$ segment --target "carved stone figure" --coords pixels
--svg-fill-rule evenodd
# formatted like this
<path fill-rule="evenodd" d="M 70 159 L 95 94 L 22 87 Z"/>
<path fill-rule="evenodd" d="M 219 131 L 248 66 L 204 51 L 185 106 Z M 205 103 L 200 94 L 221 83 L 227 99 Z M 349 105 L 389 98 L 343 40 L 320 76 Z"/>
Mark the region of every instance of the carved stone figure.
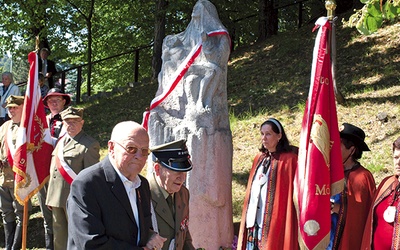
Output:
<path fill-rule="evenodd" d="M 186 185 L 190 192 L 190 220 L 189 225 L 195 247 L 202 247 L 208 249 L 217 249 L 231 246 L 233 237 L 232 206 L 232 137 L 230 129 L 227 99 L 227 64 L 230 52 L 230 39 L 225 27 L 220 22 L 216 8 L 212 3 L 206 0 L 200 0 L 195 4 L 192 14 L 192 18 L 186 30 L 181 33 L 167 36 L 163 41 L 162 68 L 158 78 L 159 86 L 154 102 L 161 101 L 156 107 L 151 110 L 148 122 L 148 129 L 150 137 L 150 146 L 157 145 L 183 138 L 187 139 L 187 146 L 192 157 L 193 169 L 188 176 Z M 147 169 L 150 174 L 152 169 Z"/>

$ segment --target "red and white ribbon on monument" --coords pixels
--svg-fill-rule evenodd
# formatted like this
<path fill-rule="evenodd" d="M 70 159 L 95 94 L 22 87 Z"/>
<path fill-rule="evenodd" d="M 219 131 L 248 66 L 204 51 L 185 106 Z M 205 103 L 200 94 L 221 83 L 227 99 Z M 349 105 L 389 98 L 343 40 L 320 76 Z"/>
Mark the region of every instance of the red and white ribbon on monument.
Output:
<path fill-rule="evenodd" d="M 65 162 L 63 154 L 64 144 L 65 141 L 67 137 L 65 135 L 59 142 L 59 149 L 56 156 L 56 164 L 57 168 L 64 179 L 67 183 L 71 185 L 72 182 L 77 175 L 69 165 Z"/>
<path fill-rule="evenodd" d="M 181 80 L 195 60 L 199 55 L 202 49 L 203 42 L 201 38 L 200 40 L 190 52 L 183 62 L 179 66 L 176 72 L 172 78 L 173 80 L 169 87 L 164 89 L 163 93 L 156 97 L 151 101 L 150 108 L 143 113 L 143 117 L 142 126 L 148 131 L 148 121 L 151 110 L 155 108 L 167 98 L 175 88 Z M 218 30 L 207 32 L 207 36 L 227 35 L 229 37 L 228 31 L 222 29 Z"/>

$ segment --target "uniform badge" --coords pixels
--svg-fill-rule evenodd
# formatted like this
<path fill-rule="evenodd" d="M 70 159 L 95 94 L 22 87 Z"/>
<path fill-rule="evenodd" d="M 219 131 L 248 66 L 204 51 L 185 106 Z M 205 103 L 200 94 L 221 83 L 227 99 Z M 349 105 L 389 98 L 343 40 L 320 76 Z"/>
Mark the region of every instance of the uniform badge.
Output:
<path fill-rule="evenodd" d="M 180 228 L 183 232 L 184 231 L 188 230 L 189 223 L 189 219 L 187 215 L 181 222 L 180 224 Z"/>

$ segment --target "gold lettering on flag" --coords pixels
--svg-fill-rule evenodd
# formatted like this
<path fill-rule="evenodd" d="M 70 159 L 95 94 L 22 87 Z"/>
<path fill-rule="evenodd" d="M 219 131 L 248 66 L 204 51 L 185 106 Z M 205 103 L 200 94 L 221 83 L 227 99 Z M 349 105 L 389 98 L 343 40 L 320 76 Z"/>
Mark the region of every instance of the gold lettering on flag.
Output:
<path fill-rule="evenodd" d="M 320 84 L 324 84 L 329 85 L 329 78 L 328 78 L 321 76 L 320 80 Z"/>
<path fill-rule="evenodd" d="M 315 184 L 316 190 L 315 195 L 330 195 L 330 188 L 326 186 L 328 185 L 324 184 L 322 187 L 322 188 L 317 184 Z"/>

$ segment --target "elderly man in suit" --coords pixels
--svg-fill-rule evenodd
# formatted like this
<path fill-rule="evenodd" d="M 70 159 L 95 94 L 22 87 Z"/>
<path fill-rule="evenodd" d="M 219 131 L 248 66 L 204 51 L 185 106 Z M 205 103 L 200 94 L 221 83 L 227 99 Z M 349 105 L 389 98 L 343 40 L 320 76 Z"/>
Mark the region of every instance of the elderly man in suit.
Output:
<path fill-rule="evenodd" d="M 98 162 L 100 157 L 99 152 L 100 147 L 99 142 L 94 139 L 85 133 L 82 129 L 84 123 L 83 116 L 83 109 L 70 107 L 61 112 L 61 117 L 66 128 L 67 134 L 60 138 L 52 154 L 52 159 L 50 169 L 50 175 L 49 184 L 47 192 L 46 205 L 52 210 L 54 241 L 54 250 L 63 249 L 67 249 L 68 229 L 68 219 L 66 209 L 66 203 L 70 190 L 70 186 L 73 180 L 80 171 Z"/>
<path fill-rule="evenodd" d="M 151 202 L 149 185 L 147 180 L 139 174 L 145 165 L 149 150 L 149 138 L 146 130 L 138 123 L 131 121 L 126 121 L 117 124 L 113 129 L 108 145 L 108 156 L 99 163 L 80 172 L 72 184 L 67 206 L 68 215 L 70 219 L 68 226 L 69 237 L 68 242 L 68 249 L 72 250 L 91 249 L 112 249 L 151 250 L 161 248 L 165 239 L 152 230 L 151 211 Z"/>
<path fill-rule="evenodd" d="M 186 140 L 178 140 L 155 147 L 151 149 L 154 170 L 153 174 L 149 179 L 152 198 L 158 229 L 160 235 L 167 238 L 167 240 L 162 249 L 165 250 L 173 249 L 180 250 L 190 250 L 195 249 L 192 243 L 192 239 L 189 230 L 189 190 L 183 185 L 186 179 L 186 173 L 192 169 L 190 158 L 186 145 Z"/>

